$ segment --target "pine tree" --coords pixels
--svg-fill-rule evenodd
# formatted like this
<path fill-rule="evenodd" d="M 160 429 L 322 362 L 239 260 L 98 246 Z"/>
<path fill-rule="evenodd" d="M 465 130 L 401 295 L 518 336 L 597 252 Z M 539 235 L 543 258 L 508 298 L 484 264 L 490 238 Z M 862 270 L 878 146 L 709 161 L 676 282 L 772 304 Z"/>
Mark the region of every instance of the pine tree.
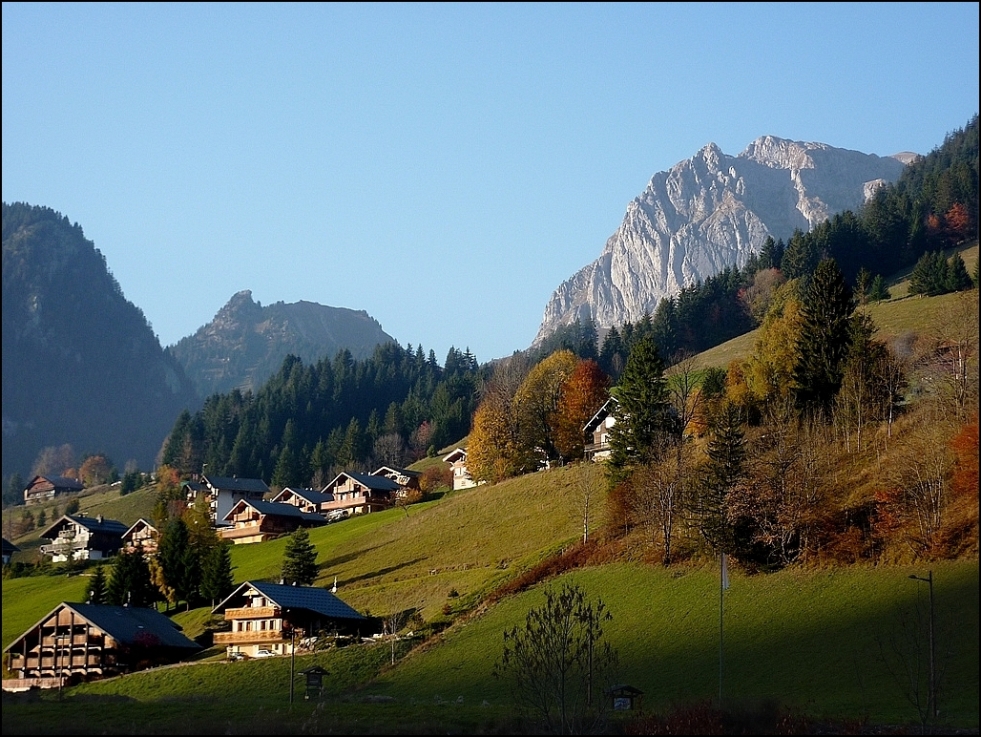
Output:
<path fill-rule="evenodd" d="M 971 277 L 968 273 L 961 254 L 956 254 L 947 265 L 947 271 L 945 285 L 947 292 L 953 292 L 967 290 L 973 288 L 973 281 Z"/>
<path fill-rule="evenodd" d="M 107 586 L 104 566 L 100 565 L 96 567 L 95 572 L 88 582 L 85 595 L 85 601 L 90 604 L 102 604 L 106 603 L 106 590 Z"/>
<path fill-rule="evenodd" d="M 739 409 L 735 404 L 727 401 L 720 411 L 713 429 L 707 450 L 708 459 L 702 469 L 697 506 L 700 533 L 714 550 L 731 554 L 737 553 L 737 532 L 728 513 L 728 495 L 745 476 L 745 441 Z"/>
<path fill-rule="evenodd" d="M 200 586 L 201 597 L 211 602 L 212 607 L 233 591 L 234 585 L 230 553 L 230 545 L 226 540 L 209 550 L 202 564 L 202 576 Z"/>
<path fill-rule="evenodd" d="M 196 598 L 198 585 L 197 577 L 198 561 L 197 551 L 191 546 L 189 529 L 184 520 L 179 518 L 171 521 L 164 530 L 159 542 L 158 553 L 158 560 L 162 569 L 165 587 L 161 589 L 161 594 L 170 595 L 170 603 L 186 602 L 189 608 L 192 601 Z"/>
<path fill-rule="evenodd" d="M 289 536 L 284 555 L 282 567 L 282 574 L 283 582 L 287 584 L 310 585 L 315 581 L 319 570 L 316 560 L 317 552 L 309 537 L 308 529 L 300 527 Z"/>
<path fill-rule="evenodd" d="M 794 368 L 795 393 L 799 408 L 806 410 L 828 411 L 842 381 L 843 365 L 850 343 L 850 319 L 855 307 L 851 291 L 834 259 L 824 259 L 818 266 L 809 284 L 803 301 L 801 313 L 801 331 L 796 343 L 797 355 Z"/>
<path fill-rule="evenodd" d="M 607 464 L 610 480 L 614 482 L 624 477 L 630 466 L 659 459 L 673 434 L 673 424 L 670 412 L 670 397 L 664 374 L 664 364 L 651 332 L 646 332 L 634 343 L 619 382 L 612 394 L 615 398 L 612 410 L 614 424 L 610 430 L 611 455 Z"/>
<path fill-rule="evenodd" d="M 878 273 L 874 278 L 871 285 L 868 296 L 868 301 L 873 303 L 883 301 L 892 297 L 883 277 Z"/>
<path fill-rule="evenodd" d="M 136 607 L 146 607 L 158 600 L 159 596 L 152 583 L 150 570 L 145 556 L 139 551 L 118 554 L 116 557 L 106 590 L 105 603 L 119 606 L 126 605 Z"/>

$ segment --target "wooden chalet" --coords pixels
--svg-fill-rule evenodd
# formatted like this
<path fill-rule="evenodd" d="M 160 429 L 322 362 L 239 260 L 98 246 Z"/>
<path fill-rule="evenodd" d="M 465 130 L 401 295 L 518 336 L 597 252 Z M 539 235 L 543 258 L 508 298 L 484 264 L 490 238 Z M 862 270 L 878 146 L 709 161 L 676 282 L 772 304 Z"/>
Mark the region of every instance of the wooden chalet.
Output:
<path fill-rule="evenodd" d="M 40 555 L 50 555 L 53 562 L 64 562 L 70 560 L 97 560 L 107 558 L 117 553 L 122 548 L 122 536 L 128 529 L 126 525 L 119 521 L 106 519 L 101 515 L 90 517 L 80 515 L 65 515 L 39 534 L 40 538 L 52 541 L 40 547 Z"/>
<path fill-rule="evenodd" d="M 47 476 L 37 475 L 29 482 L 24 491 L 24 500 L 26 505 L 33 505 L 52 500 L 58 496 L 66 494 L 79 492 L 83 490 L 83 485 L 79 480 L 60 476 Z"/>
<path fill-rule="evenodd" d="M 324 509 L 327 515 L 344 514 L 348 515 L 368 513 L 389 508 L 393 506 L 400 488 L 396 482 L 386 477 L 352 472 L 341 472 L 324 489 L 324 493 L 331 493 L 334 497 L 334 501 L 327 504 Z"/>
<path fill-rule="evenodd" d="M 584 426 L 583 431 L 586 439 L 584 447 L 584 459 L 598 461 L 609 457 L 611 450 L 609 440 L 610 429 L 615 423 L 615 419 L 612 413 L 614 398 L 610 396 Z"/>
<path fill-rule="evenodd" d="M 294 505 L 304 512 L 322 514 L 327 504 L 335 500 L 332 494 L 308 488 L 298 488 L 286 487 L 273 498 L 272 502 Z"/>
<path fill-rule="evenodd" d="M 389 466 L 383 466 L 372 472 L 371 475 L 389 478 L 400 486 L 399 496 L 410 490 L 418 490 L 420 486 L 421 473 L 407 469 Z"/>
<path fill-rule="evenodd" d="M 46 688 L 60 687 L 66 683 L 118 675 L 180 660 L 200 650 L 200 646 L 182 634 L 179 627 L 167 617 L 150 608 L 71 603 L 61 603 L 6 648 L 7 667 L 19 677 L 3 680 L 3 690 L 26 690 L 33 687 Z"/>
<path fill-rule="evenodd" d="M 122 535 L 122 551 L 127 552 L 141 551 L 147 555 L 156 554 L 160 534 L 157 528 L 146 519 L 140 518 Z"/>
<path fill-rule="evenodd" d="M 444 457 L 443 461 L 450 464 L 453 482 L 453 490 L 472 488 L 478 484 L 472 477 L 467 467 L 467 451 L 462 448 L 456 448 Z"/>
<path fill-rule="evenodd" d="M 203 495 L 209 505 L 212 523 L 216 527 L 220 527 L 226 524 L 225 518 L 238 501 L 245 499 L 252 501 L 263 501 L 270 490 L 266 483 L 260 479 L 230 477 L 202 476 L 196 491 L 190 483 L 186 485 L 187 501 L 194 504 L 198 497 Z"/>
<path fill-rule="evenodd" d="M 302 642 L 323 634 L 353 635 L 368 634 L 369 620 L 325 588 L 246 581 L 211 611 L 230 622 L 231 631 L 214 633 L 214 645 L 225 644 L 229 658 L 242 655 L 254 657 L 261 651 L 267 650 L 277 655 L 287 655 L 300 648 Z"/>
<path fill-rule="evenodd" d="M 301 527 L 314 527 L 326 524 L 327 520 L 321 514 L 305 512 L 298 507 L 291 504 L 240 499 L 223 520 L 223 525 L 217 529 L 219 537 L 237 544 L 257 543 L 273 539 L 292 532 Z"/>

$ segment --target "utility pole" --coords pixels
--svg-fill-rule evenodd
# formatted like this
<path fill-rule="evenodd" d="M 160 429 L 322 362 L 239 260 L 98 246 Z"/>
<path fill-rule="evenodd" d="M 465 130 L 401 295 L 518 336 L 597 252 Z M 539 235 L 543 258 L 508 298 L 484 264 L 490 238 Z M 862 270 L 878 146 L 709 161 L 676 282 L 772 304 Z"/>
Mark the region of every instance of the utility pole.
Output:
<path fill-rule="evenodd" d="M 929 596 L 929 667 L 928 711 L 933 718 L 937 718 L 938 712 L 936 694 L 935 647 L 935 616 L 934 599 L 933 578 L 931 569 L 925 578 L 910 574 L 909 579 L 928 583 Z"/>

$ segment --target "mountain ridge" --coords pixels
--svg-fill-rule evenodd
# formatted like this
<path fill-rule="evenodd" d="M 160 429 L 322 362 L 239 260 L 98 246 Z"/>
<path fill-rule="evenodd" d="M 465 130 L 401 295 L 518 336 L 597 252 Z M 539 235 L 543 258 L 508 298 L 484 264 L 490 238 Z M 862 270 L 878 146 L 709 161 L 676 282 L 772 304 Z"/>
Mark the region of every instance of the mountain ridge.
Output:
<path fill-rule="evenodd" d="M 750 255 L 761 248 L 767 237 L 786 240 L 797 230 L 805 232 L 840 211 L 858 208 L 879 186 L 897 181 L 911 154 L 882 157 L 818 143 L 795 141 L 768 135 L 755 139 L 737 156 L 728 156 L 714 143 L 707 144 L 693 156 L 652 177 L 644 191 L 629 203 L 620 226 L 607 240 L 599 257 L 561 284 L 548 301 L 533 346 L 537 346 L 559 327 L 590 318 L 600 330 L 640 319 L 646 312 L 653 313 L 659 301 L 728 267 L 745 264 Z"/>

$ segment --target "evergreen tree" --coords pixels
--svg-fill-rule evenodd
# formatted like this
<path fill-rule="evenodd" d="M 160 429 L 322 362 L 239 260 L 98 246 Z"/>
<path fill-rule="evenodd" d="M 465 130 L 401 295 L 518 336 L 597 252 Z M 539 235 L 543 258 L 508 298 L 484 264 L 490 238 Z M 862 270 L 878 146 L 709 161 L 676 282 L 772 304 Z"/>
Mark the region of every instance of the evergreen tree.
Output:
<path fill-rule="evenodd" d="M 188 607 L 197 598 L 198 579 L 198 552 L 190 545 L 190 531 L 184 519 L 177 518 L 168 523 L 160 538 L 157 557 L 162 570 L 165 586 L 161 588 L 161 593 L 170 597 L 169 603 L 186 602 Z"/>
<path fill-rule="evenodd" d="M 107 584 L 105 575 L 104 566 L 100 565 L 96 567 L 95 572 L 88 582 L 85 594 L 85 602 L 91 604 L 102 604 L 106 603 Z"/>
<path fill-rule="evenodd" d="M 873 303 L 883 301 L 891 298 L 891 294 L 887 286 L 883 277 L 878 273 L 872 281 L 868 295 L 868 301 Z"/>
<path fill-rule="evenodd" d="M 224 541 L 209 550 L 202 564 L 202 576 L 200 586 L 201 596 L 206 600 L 210 601 L 212 607 L 231 593 L 234 588 L 230 551 L 230 543 Z"/>
<path fill-rule="evenodd" d="M 282 574 L 283 582 L 287 584 L 310 585 L 315 581 L 319 570 L 316 560 L 317 552 L 309 537 L 308 529 L 300 527 L 289 536 L 284 555 L 282 567 Z"/>
<path fill-rule="evenodd" d="M 923 254 L 916 264 L 911 274 L 910 279 L 909 293 L 933 296 L 947 292 L 948 274 L 948 268 L 946 259 L 941 251 L 934 251 Z"/>
<path fill-rule="evenodd" d="M 118 606 L 149 607 L 160 597 L 152 583 L 150 570 L 145 557 L 141 551 L 121 553 L 115 557 L 106 592 L 105 603 Z"/>
<path fill-rule="evenodd" d="M 973 288 L 973 281 L 971 277 L 968 273 L 963 259 L 960 254 L 955 254 L 948 264 L 945 285 L 947 292 L 953 292 L 967 290 Z"/>
<path fill-rule="evenodd" d="M 670 397 L 664 374 L 664 364 L 651 332 L 647 330 L 634 344 L 619 382 L 611 393 L 615 399 L 612 406 L 614 424 L 610 430 L 611 454 L 607 466 L 611 481 L 615 482 L 624 478 L 630 466 L 659 460 L 673 433 L 673 424 L 670 412 Z"/>
<path fill-rule="evenodd" d="M 805 410 L 828 411 L 841 384 L 844 362 L 850 343 L 850 320 L 855 307 L 851 291 L 833 259 L 825 259 L 818 265 L 805 293 L 801 311 L 801 329 L 796 346 L 796 359 L 793 373 L 798 407 Z"/>
<path fill-rule="evenodd" d="M 728 496 L 745 477 L 745 441 L 739 409 L 733 402 L 726 402 L 721 409 L 714 425 L 707 449 L 708 460 L 703 467 L 698 490 L 697 514 L 701 534 L 715 551 L 730 554 L 737 554 L 739 545 L 738 532 L 729 513 Z"/>

